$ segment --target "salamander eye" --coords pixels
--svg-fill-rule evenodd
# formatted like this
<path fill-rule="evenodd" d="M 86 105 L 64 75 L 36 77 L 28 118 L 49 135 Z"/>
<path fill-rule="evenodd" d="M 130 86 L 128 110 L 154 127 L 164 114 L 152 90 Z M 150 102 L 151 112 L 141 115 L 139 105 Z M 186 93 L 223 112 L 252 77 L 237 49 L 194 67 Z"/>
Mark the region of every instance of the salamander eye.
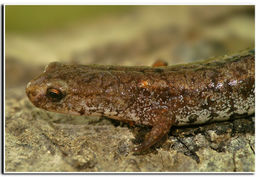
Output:
<path fill-rule="evenodd" d="M 66 95 L 62 94 L 62 93 L 59 89 L 53 88 L 48 88 L 46 93 L 47 97 L 51 99 L 53 101 L 59 101 Z"/>

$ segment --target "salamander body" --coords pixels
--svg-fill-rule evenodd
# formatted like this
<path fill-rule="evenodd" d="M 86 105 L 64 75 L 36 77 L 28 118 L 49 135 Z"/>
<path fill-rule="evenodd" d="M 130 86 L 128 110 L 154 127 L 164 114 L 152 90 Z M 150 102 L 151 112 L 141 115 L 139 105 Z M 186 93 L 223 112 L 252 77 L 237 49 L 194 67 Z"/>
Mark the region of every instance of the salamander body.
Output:
<path fill-rule="evenodd" d="M 154 144 L 170 131 L 171 126 L 178 126 L 198 124 L 224 120 L 252 114 L 255 112 L 255 59 L 254 52 L 245 52 L 247 53 L 228 57 L 224 59 L 212 59 L 201 62 L 183 65 L 152 67 L 127 67 L 123 66 L 81 65 L 68 65 L 55 62 L 49 64 L 43 73 L 27 84 L 26 92 L 31 102 L 37 107 L 50 111 L 67 114 L 78 115 L 85 115 L 89 116 L 94 115 L 106 116 L 115 119 L 133 124 L 146 125 L 152 127 L 151 131 L 147 134 L 144 141 L 135 151 L 141 151 L 145 150 Z"/>

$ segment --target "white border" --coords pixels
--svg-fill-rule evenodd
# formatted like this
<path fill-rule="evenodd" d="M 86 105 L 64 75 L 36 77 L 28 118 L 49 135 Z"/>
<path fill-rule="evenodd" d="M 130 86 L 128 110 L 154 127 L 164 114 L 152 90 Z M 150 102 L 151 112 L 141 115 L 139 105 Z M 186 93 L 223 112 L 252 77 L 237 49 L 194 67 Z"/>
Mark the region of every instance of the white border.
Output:
<path fill-rule="evenodd" d="M 2 120 L 3 124 L 1 128 L 1 133 L 2 131 L 2 127 L 3 129 L 4 134 L 2 136 L 4 137 L 1 137 L 3 141 L 2 143 L 3 147 L 3 156 L 1 160 L 2 160 L 2 164 L 4 169 L 3 170 L 5 173 L 5 7 L 1 8 L 1 17 L 3 14 L 2 20 L 3 18 L 3 27 L 1 29 L 2 34 L 3 32 L 3 36 L 1 36 L 2 41 L 3 39 L 3 43 L 4 45 L 2 46 L 3 52 L 3 56 L 1 64 L 3 63 L 3 66 L 0 67 L 2 68 L 3 67 L 3 71 L 1 71 L 1 78 L 3 77 L 3 80 L 1 79 L 1 83 L 3 83 L 3 87 L 0 89 L 4 89 L 2 90 L 1 91 L 1 95 L 3 90 L 3 98 L 0 99 L 3 99 L 3 109 L 1 114 L 3 114 Z M 2 11 L 3 9 L 3 13 Z M 2 75 L 3 73 L 3 76 Z"/>
<path fill-rule="evenodd" d="M 258 103 L 259 103 L 260 94 L 259 93 L 259 84 L 260 78 L 259 80 L 260 74 L 260 70 L 258 69 L 260 65 L 259 64 L 258 52 L 259 50 L 259 45 L 257 45 L 257 44 L 259 40 L 259 36 L 257 32 L 258 29 L 258 31 L 260 30 L 259 25 L 259 21 L 256 20 L 258 18 L 259 20 L 259 7 L 256 5 L 255 4 L 255 173 L 258 177 L 259 173 L 259 169 L 257 168 L 259 165 L 259 142 L 259 131 L 258 127 L 260 126 L 259 122 L 257 119 L 260 108 Z"/>
<path fill-rule="evenodd" d="M 255 19 L 259 16 L 260 10 L 257 6 L 257 1 L 251 0 L 229 0 L 209 1 L 205 2 L 201 0 L 194 3 L 194 1 L 188 0 L 179 1 L 175 0 L 161 0 L 163 1 L 155 0 L 144 0 L 140 1 L 136 0 L 128 1 L 118 0 L 114 0 L 109 2 L 104 0 L 90 0 L 83 2 L 79 0 L 73 0 L 75 1 L 67 0 L 63 0 L 62 2 L 57 0 L 45 0 L 44 2 L 13 0 L 0 0 L 1 4 L 3 3 L 6 5 L 255 5 Z M 260 110 L 258 105 L 259 95 L 257 91 L 259 81 L 260 71 L 256 70 L 256 105 L 255 110 L 259 110 Z M 3 128 L 5 133 L 5 118 L 4 120 L 5 114 L 5 78 L 4 76 L 3 81 L 3 97 L 4 101 L 3 110 Z M 259 68 L 259 63 L 257 59 L 257 51 L 259 51 L 259 47 L 257 46 L 258 36 L 256 32 L 255 34 L 256 68 Z M 206 175 L 203 173 L 189 173 L 191 172 L 183 173 L 176 173 L 172 172 L 171 174 L 202 174 L 206 176 L 216 176 L 211 174 L 217 174 L 213 172 L 205 173 L 209 175 Z M 78 172 L 73 172 L 68 173 L 64 172 L 50 172 L 53 176 L 56 174 L 83 174 Z M 256 130 L 255 152 L 258 147 L 258 138 L 259 132 L 257 128 Z M 3 48 L 3 60 L 4 58 L 3 64 L 4 74 L 5 76 L 5 45 L 4 44 Z M 22 174 L 18 172 L 5 172 L 5 169 L 3 169 L 6 174 L 14 174 L 8 176 L 13 176 L 16 174 Z M 255 20 L 255 31 L 259 31 L 259 23 Z M 257 166 L 259 157 L 258 153 L 256 153 L 255 163 L 255 167 Z M 3 39 L 5 44 L 5 21 L 3 23 L 3 31 L 4 35 L 2 41 Z M 103 176 L 105 173 L 91 173 L 96 175 L 95 176 Z M 3 167 L 5 167 L 5 157 L 2 158 Z M 140 173 L 146 176 L 145 174 L 160 174 L 151 172 L 152 173 Z M 255 119 L 256 122 L 254 126 L 259 127 L 257 119 Z M 255 176 L 258 172 L 259 169 L 255 168 Z M 49 172 L 39 172 L 37 174 L 45 174 Z M 118 173 L 120 174 L 137 174 L 135 173 Z M 29 172 L 25 174 L 35 174 L 37 173 Z M 5 147 L 5 141 L 5 137 L 2 139 L 4 140 L 3 145 Z M 221 172 L 220 175 L 226 174 L 225 172 Z M 241 174 L 251 174 L 253 173 L 248 173 L 238 173 Z M 105 174 L 117 174 L 117 173 L 109 173 L 109 172 Z M 5 13 L 3 13 L 3 20 L 5 16 Z M 3 147 L 4 154 L 5 156 L 5 149 Z M 227 173 L 230 174 L 239 174 L 237 173 Z M 255 117 L 257 117 L 257 111 L 256 112 Z M 83 173 L 88 175 L 89 173 Z M 164 174 L 166 173 L 161 173 Z M 97 175 L 96 174 L 101 174 Z"/>
<path fill-rule="evenodd" d="M 54 0 L 36 1 L 30 0 L 24 1 L 26 0 L 1 0 L 1 3 L 3 3 L 7 5 L 254 5 L 256 1 L 254 0 L 209 0 L 205 1 L 199 0 L 196 1 L 192 0 L 144 0 L 108 0 L 110 1 L 102 0 L 89 0 L 85 1 L 79 0 L 62 0 L 64 1 Z"/>

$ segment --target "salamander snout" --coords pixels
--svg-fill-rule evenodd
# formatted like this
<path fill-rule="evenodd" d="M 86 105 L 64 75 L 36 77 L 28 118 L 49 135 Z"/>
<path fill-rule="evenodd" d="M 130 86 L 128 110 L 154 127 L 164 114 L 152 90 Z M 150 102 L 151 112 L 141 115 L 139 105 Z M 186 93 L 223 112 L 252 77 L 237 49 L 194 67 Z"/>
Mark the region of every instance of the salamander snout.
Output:
<path fill-rule="evenodd" d="M 29 99 L 35 106 L 39 107 L 40 104 L 42 99 L 43 99 L 46 91 L 47 90 L 39 86 L 35 85 L 30 82 L 27 85 L 26 89 L 26 93 Z"/>

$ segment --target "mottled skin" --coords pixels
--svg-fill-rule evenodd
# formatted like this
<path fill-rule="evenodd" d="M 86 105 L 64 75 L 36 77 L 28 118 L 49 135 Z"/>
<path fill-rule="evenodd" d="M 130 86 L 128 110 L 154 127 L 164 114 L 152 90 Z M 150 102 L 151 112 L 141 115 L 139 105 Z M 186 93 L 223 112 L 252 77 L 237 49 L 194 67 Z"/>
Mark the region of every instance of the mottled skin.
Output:
<path fill-rule="evenodd" d="M 144 141 L 135 151 L 141 151 L 147 149 L 168 133 L 172 125 L 179 126 L 186 125 L 207 123 L 207 122 L 224 120 L 241 116 L 253 114 L 255 106 L 255 59 L 254 52 L 249 51 L 237 56 L 232 56 L 225 59 L 213 59 L 198 63 L 163 67 L 132 67 L 91 65 L 87 66 L 79 65 L 67 65 L 55 62 L 48 65 L 43 73 L 34 79 L 27 85 L 26 92 L 32 103 L 37 107 L 50 111 L 68 114 L 79 115 L 103 115 L 115 119 L 133 124 L 145 125 L 152 126 L 152 130 L 147 134 Z M 55 99 L 46 93 L 48 88 L 57 90 L 63 95 Z"/>

